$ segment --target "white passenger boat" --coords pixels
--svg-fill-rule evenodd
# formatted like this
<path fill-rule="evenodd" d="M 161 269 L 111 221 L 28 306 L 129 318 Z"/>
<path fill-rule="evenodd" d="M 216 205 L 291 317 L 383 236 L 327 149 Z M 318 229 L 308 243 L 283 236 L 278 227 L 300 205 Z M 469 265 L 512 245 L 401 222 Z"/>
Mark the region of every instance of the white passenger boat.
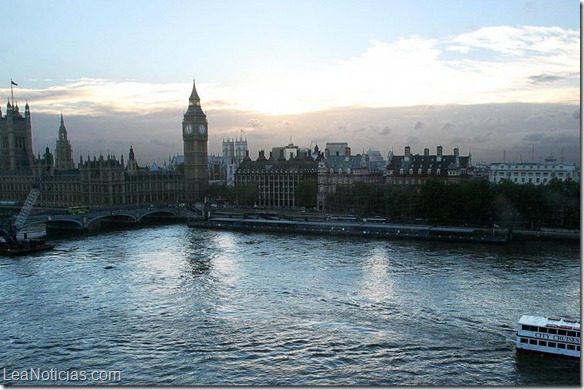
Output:
<path fill-rule="evenodd" d="M 534 352 L 564 356 L 579 359 L 580 357 L 580 320 L 566 318 L 523 315 L 518 322 L 516 345 L 517 350 Z"/>

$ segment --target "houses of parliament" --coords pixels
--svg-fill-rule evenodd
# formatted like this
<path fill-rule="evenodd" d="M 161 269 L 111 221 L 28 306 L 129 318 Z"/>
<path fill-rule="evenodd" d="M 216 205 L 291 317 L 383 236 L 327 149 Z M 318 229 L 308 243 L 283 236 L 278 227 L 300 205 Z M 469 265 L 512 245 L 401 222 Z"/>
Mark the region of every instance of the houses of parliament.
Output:
<path fill-rule="evenodd" d="M 5 114 L 0 110 L 0 201 L 16 202 L 20 204 L 25 200 L 32 186 L 40 182 L 41 192 L 36 204 L 41 207 L 56 208 L 85 205 L 96 207 L 104 207 L 118 205 L 129 205 L 162 204 L 199 201 L 204 199 L 208 182 L 208 125 L 194 82 L 188 107 L 183 117 L 182 128 L 184 163 L 176 164 L 176 160 L 163 168 L 138 166 L 133 148 L 129 149 L 127 160 L 122 156 L 107 155 L 80 157 L 78 164 L 74 161 L 71 143 L 68 138 L 64 118 L 62 114 L 54 154 L 47 146 L 43 154 L 34 155 L 32 147 L 32 131 L 30 107 L 27 102 L 23 116 L 17 104 L 8 101 Z"/>

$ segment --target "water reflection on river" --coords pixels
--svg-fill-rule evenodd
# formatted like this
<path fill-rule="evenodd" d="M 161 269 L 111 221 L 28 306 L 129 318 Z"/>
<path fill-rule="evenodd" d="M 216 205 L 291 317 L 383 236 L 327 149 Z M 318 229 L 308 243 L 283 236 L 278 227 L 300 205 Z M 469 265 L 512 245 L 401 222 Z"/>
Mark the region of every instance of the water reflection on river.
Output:
<path fill-rule="evenodd" d="M 34 368 L 123 370 L 122 385 L 231 385 L 235 384 L 296 385 L 348 384 L 353 385 L 574 385 L 580 383 L 580 365 L 570 361 L 515 354 L 514 341 L 516 322 L 522 314 L 550 314 L 580 317 L 580 254 L 578 245 L 540 243 L 488 246 L 204 231 L 173 225 L 59 240 L 55 251 L 17 259 L 0 257 L 1 318 L 0 359 L 10 371 Z"/>

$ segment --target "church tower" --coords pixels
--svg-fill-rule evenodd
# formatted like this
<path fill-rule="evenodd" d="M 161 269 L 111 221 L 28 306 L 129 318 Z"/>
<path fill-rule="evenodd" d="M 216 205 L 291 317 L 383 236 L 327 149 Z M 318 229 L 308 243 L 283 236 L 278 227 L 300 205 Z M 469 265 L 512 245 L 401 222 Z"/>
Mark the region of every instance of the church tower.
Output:
<path fill-rule="evenodd" d="M 32 131 L 30 109 L 26 102 L 24 118 L 22 115 L 17 104 L 12 104 L 8 100 L 6 116 L 2 117 L 0 112 L 0 170 L 28 172 L 32 170 L 35 159 L 32 148 Z"/>
<path fill-rule="evenodd" d="M 63 114 L 61 112 L 61 122 L 59 130 L 59 135 L 58 139 L 56 143 L 55 170 L 71 170 L 75 168 L 72 156 L 72 149 L 71 144 L 67 137 L 67 131 L 64 124 Z"/>
<path fill-rule="evenodd" d="M 184 161 L 185 201 L 201 201 L 205 196 L 208 184 L 208 124 L 206 116 L 201 107 L 200 100 L 193 79 L 193 86 L 191 94 L 189 98 L 189 105 L 182 122 Z"/>

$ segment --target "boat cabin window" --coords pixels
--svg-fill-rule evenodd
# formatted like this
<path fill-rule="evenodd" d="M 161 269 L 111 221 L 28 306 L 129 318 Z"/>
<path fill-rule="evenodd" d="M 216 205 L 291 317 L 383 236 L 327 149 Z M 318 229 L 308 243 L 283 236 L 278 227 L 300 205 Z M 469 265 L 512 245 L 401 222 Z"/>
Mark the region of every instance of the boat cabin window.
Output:
<path fill-rule="evenodd" d="M 547 325 L 550 327 L 541 327 L 530 325 L 521 325 L 521 330 L 526 331 L 537 332 L 541 333 L 556 334 L 564 336 L 576 337 L 580 337 L 580 332 L 576 330 L 557 329 L 555 325 Z"/>
<path fill-rule="evenodd" d="M 566 349 L 574 351 L 580 351 L 580 345 L 568 344 L 562 343 L 558 343 L 550 341 L 541 340 L 524 338 L 520 338 L 520 342 L 523 343 L 533 345 L 546 346 L 552 348 Z"/>

